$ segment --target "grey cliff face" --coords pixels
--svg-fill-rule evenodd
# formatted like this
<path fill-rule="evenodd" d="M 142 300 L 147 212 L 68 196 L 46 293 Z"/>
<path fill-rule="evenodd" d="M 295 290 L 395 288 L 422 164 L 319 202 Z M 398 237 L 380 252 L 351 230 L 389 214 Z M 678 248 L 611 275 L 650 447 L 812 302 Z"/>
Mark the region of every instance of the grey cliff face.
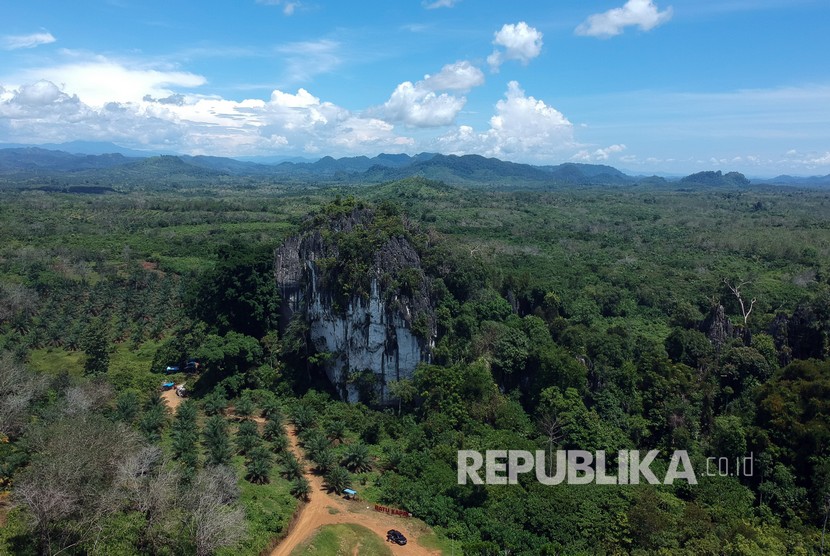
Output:
<path fill-rule="evenodd" d="M 390 237 L 373 253 L 364 253 L 365 260 L 372 260 L 368 270 L 361 280 L 365 286 L 360 292 L 345 296 L 336 290 L 343 287 L 331 273 L 331 264 L 340 256 L 336 242 L 331 239 L 332 233 L 349 232 L 360 226 L 370 226 L 374 214 L 368 209 L 357 209 L 348 215 L 340 217 L 329 224 L 324 233 L 317 229 L 289 238 L 275 253 L 275 278 L 282 294 L 281 327 L 285 327 L 292 318 L 303 318 L 306 322 L 310 341 L 316 352 L 331 354 L 325 364 L 326 375 L 344 400 L 355 402 L 366 396 L 366 388 L 380 404 L 391 402 L 387 386 L 392 381 L 411 378 L 416 367 L 421 361 L 429 361 L 435 335 L 435 316 L 429 293 L 429 282 L 422 268 L 419 254 L 405 237 Z"/>
<path fill-rule="evenodd" d="M 715 346 L 719 347 L 735 336 L 734 328 L 731 322 L 725 315 L 724 306 L 718 305 L 712 312 L 707 320 L 705 325 L 707 329 L 707 335 L 709 339 Z"/>

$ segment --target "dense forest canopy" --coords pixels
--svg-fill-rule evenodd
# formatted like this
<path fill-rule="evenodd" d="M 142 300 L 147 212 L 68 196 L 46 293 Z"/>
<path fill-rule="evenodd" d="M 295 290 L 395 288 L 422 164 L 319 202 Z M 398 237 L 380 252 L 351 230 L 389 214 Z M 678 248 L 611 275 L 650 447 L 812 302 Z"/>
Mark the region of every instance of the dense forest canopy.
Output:
<path fill-rule="evenodd" d="M 701 175 L 676 187 L 637 185 L 563 187 L 542 191 L 470 189 L 416 177 L 364 187 L 292 188 L 229 178 L 210 189 L 189 183 L 174 188 L 121 192 L 89 195 L 25 190 L 0 192 L 0 479 L 2 487 L 0 554 L 260 553 L 284 532 L 298 503 L 310 494 L 303 467 L 309 464 L 335 493 L 353 484 L 371 502 L 405 510 L 430 525 L 439 540 L 466 554 L 818 554 L 830 501 L 830 362 L 830 194 L 822 190 L 746 186 L 737 175 Z M 344 297 L 365 293 L 359 281 L 368 244 L 404 235 L 417 249 L 435 311 L 435 336 L 429 359 L 412 376 L 389 384 L 395 403 L 342 403 L 322 371 L 329 354 L 316 349 L 302 320 L 279 327 L 280 292 L 274 278 L 274 251 L 285 239 L 363 208 L 381 215 L 372 227 L 336 236 L 340 258 L 330 262 L 330 278 Z M 698 475 L 698 485 L 541 485 L 529 474 L 514 485 L 458 485 L 456 471 L 458 449 L 605 450 L 614 468 L 618 450 L 687 450 L 696 469 L 705 469 L 708 457 L 753 458 L 753 473 Z M 169 413 L 158 391 L 167 379 L 187 383 L 193 398 Z M 309 461 L 300 463 L 290 450 L 285 424 L 296 430 Z"/>

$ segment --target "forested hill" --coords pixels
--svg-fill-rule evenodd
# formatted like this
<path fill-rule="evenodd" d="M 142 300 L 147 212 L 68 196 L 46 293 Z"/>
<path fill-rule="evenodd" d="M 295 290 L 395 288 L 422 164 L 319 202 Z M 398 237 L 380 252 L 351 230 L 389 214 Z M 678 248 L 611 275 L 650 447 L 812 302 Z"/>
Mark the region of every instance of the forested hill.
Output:
<path fill-rule="evenodd" d="M 751 183 L 744 175 L 737 172 L 731 172 L 724 174 L 720 171 L 703 171 L 684 177 L 679 182 L 684 185 L 709 186 L 745 186 Z"/>
<path fill-rule="evenodd" d="M 118 189 L 118 195 L 45 194 L 38 190 L 2 191 L 0 206 L 0 554 L 200 554 L 258 556 L 283 537 L 306 496 L 339 509 L 333 520 L 366 520 L 365 507 L 377 504 L 412 513 L 408 546 L 436 546 L 437 554 L 574 554 L 778 556 L 820 554 L 830 481 L 830 191 L 738 186 L 583 186 L 519 191 L 455 186 L 417 176 L 363 187 L 286 187 L 205 167 L 190 171 L 192 159 L 167 156 L 131 160 L 120 168 L 121 176 L 146 174 L 189 186 L 147 191 L 104 180 L 75 187 Z M 619 451 L 660 452 L 651 469 L 661 484 L 540 483 L 531 471 L 514 484 L 457 484 L 459 450 L 603 451 L 608 477 L 626 476 Z M 662 484 L 673 451 L 686 450 L 698 481 Z M 168 385 L 185 385 L 192 399 L 181 401 Z M 362 503 L 342 501 L 344 488 L 358 490 Z M 473 174 L 498 163 L 471 158 Z M 30 188 L 62 187 L 35 175 Z M 429 345 L 429 362 L 420 362 L 418 341 Z M 613 168 L 565 167 L 613 175 Z"/>
<path fill-rule="evenodd" d="M 471 187 L 526 189 L 541 189 L 558 186 L 637 185 L 669 185 L 675 182 L 656 176 L 631 176 L 611 166 L 573 163 L 543 166 L 516 163 L 475 155 L 448 155 L 425 153 L 412 156 L 405 154 L 381 154 L 371 158 L 363 156 L 334 159 L 328 155 L 314 162 L 284 162 L 277 164 L 266 164 L 223 157 L 205 156 L 167 155 L 139 157 L 120 154 L 78 154 L 35 147 L 0 148 L 0 179 L 7 182 L 32 185 L 32 180 L 50 179 L 50 185 L 72 186 L 86 183 L 107 182 L 124 186 L 167 187 L 237 183 L 241 180 L 302 185 L 330 185 L 375 184 L 415 177 L 439 180 L 451 185 Z M 751 184 L 742 174 L 736 172 L 722 173 L 718 171 L 697 173 L 679 180 L 680 185 L 742 187 Z M 783 180 L 781 184 L 818 185 L 825 182 L 795 182 Z"/>

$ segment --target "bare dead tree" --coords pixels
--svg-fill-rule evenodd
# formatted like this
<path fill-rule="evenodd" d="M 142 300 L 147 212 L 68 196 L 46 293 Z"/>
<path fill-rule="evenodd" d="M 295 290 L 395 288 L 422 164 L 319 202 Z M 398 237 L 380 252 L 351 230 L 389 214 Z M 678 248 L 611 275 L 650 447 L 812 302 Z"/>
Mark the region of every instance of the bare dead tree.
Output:
<path fill-rule="evenodd" d="M 244 536 L 246 531 L 244 510 L 235 503 L 239 493 L 235 473 L 227 467 L 218 466 L 204 469 L 197 474 L 184 501 L 188 514 L 186 528 L 194 544 L 197 556 L 208 556 L 221 547 L 235 546 Z"/>
<path fill-rule="evenodd" d="M 76 496 L 72 493 L 62 489 L 52 481 L 47 481 L 40 477 L 33 476 L 24 478 L 15 484 L 14 497 L 17 502 L 27 507 L 31 525 L 36 533 L 39 540 L 39 548 L 42 553 L 49 553 L 52 544 L 53 524 L 70 515 L 74 510 L 78 503 Z"/>
<path fill-rule="evenodd" d="M 143 546 L 151 552 L 155 552 L 152 545 L 158 534 L 154 534 L 176 502 L 176 487 L 180 478 L 178 472 L 169 466 L 160 447 L 152 445 L 148 445 L 129 455 L 119 464 L 116 476 L 116 485 L 121 492 L 117 496 L 124 499 L 129 507 L 143 514 L 146 520 L 141 533 Z"/>
<path fill-rule="evenodd" d="M 750 283 L 749 281 L 745 281 L 735 286 L 731 285 L 727 279 L 722 280 L 736 297 L 740 305 L 744 320 L 744 325 L 746 325 L 750 314 L 756 301 L 756 298 L 752 298 L 747 309 L 744 300 L 741 295 L 741 288 L 745 285 Z"/>
<path fill-rule="evenodd" d="M 85 383 L 85 384 L 74 386 L 67 388 L 61 410 L 65 416 L 70 417 L 83 416 L 102 409 L 113 399 L 114 395 L 112 388 L 109 384 L 103 383 Z"/>
<path fill-rule="evenodd" d="M 120 424 L 113 423 L 102 416 L 93 413 L 89 415 L 62 415 L 60 420 L 43 424 L 31 431 L 29 442 L 36 455 L 25 469 L 17 475 L 13 492 L 13 499 L 27 508 L 31 525 L 39 539 L 39 551 L 43 554 L 58 555 L 82 544 L 95 545 L 100 537 L 106 520 L 123 505 L 121 498 L 112 487 L 119 463 L 138 448 L 139 442 L 137 434 Z"/>
<path fill-rule="evenodd" d="M 39 301 L 38 296 L 36 292 L 20 284 L 0 284 L 0 323 L 4 323 L 12 320 L 16 317 L 23 317 L 27 319 L 32 316 L 37 312 Z"/>
<path fill-rule="evenodd" d="M 24 366 L 15 361 L 9 353 L 3 353 L 0 357 L 0 436 L 14 437 L 22 431 L 26 422 L 28 409 L 33 400 L 45 389 L 45 379 L 26 370 Z"/>
<path fill-rule="evenodd" d="M 537 423 L 542 432 L 547 436 L 549 473 L 553 474 L 553 463 L 554 459 L 552 456 L 553 447 L 559 444 L 564 435 L 562 431 L 562 424 L 557 417 L 551 414 L 546 414 L 538 419 Z"/>

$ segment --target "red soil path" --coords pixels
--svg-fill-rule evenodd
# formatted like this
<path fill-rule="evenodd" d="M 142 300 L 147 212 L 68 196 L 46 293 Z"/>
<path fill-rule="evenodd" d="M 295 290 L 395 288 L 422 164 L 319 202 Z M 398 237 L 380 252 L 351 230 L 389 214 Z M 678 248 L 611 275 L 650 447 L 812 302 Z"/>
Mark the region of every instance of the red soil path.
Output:
<path fill-rule="evenodd" d="M 389 544 L 394 554 L 418 556 L 442 556 L 440 551 L 427 549 L 417 543 L 417 537 L 427 532 L 426 526 L 420 521 L 386 515 L 374 511 L 371 505 L 361 501 L 350 501 L 328 494 L 324 488 L 322 478 L 308 471 L 304 474 L 312 487 L 309 502 L 305 504 L 291 526 L 288 534 L 271 553 L 270 556 L 289 556 L 294 549 L 304 541 L 312 536 L 324 525 L 353 523 L 368 528 L 385 541 L 388 529 L 397 529 L 405 535 L 409 542 L 404 546 Z M 289 446 L 293 453 L 309 468 L 297 440 L 295 428 L 288 426 Z"/>
<path fill-rule="evenodd" d="M 374 511 L 372 505 L 362 501 L 351 501 L 329 494 L 323 486 L 323 479 L 307 470 L 311 467 L 304 457 L 303 450 L 299 447 L 295 429 L 290 424 L 287 428 L 289 448 L 307 469 L 305 476 L 311 485 L 311 492 L 308 503 L 304 503 L 291 525 L 287 536 L 271 551 L 270 556 L 289 556 L 294 549 L 304 541 L 310 538 L 324 525 L 343 524 L 353 523 L 366 527 L 385 540 L 387 531 L 392 529 L 400 530 L 407 538 L 408 544 L 403 546 L 389 544 L 394 554 L 417 556 L 441 556 L 441 551 L 428 549 L 417 543 L 417 538 L 428 532 L 427 526 L 418 520 L 392 516 Z M 173 390 L 166 390 L 161 395 L 173 415 L 182 401 Z M 261 424 L 265 422 L 262 418 L 254 418 Z"/>

